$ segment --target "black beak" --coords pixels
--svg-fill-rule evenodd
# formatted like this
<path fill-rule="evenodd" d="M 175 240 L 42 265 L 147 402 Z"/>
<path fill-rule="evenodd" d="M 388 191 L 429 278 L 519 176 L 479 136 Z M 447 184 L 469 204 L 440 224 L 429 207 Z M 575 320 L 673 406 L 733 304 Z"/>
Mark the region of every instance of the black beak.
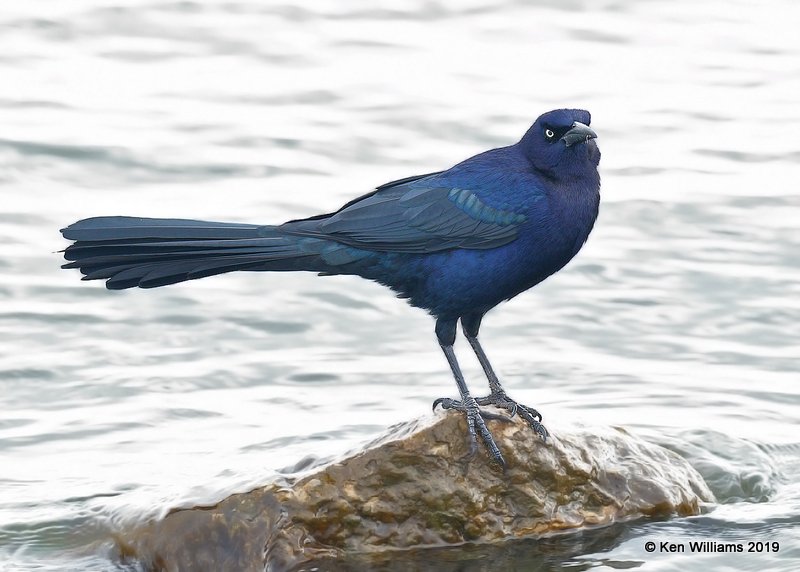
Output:
<path fill-rule="evenodd" d="M 572 125 L 571 129 L 564 134 L 561 139 L 565 142 L 566 146 L 569 147 L 574 144 L 587 142 L 591 139 L 597 138 L 597 134 L 587 125 L 576 121 Z"/>

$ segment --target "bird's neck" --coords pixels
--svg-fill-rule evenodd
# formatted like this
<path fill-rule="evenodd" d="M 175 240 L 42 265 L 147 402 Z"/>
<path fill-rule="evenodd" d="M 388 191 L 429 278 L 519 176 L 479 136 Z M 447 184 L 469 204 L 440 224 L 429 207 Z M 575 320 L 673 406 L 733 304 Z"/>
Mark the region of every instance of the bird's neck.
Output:
<path fill-rule="evenodd" d="M 576 233 L 573 239 L 582 245 L 591 231 L 599 212 L 600 192 L 600 176 L 595 168 L 579 173 L 573 172 L 571 176 L 557 179 L 551 179 L 551 184 L 548 188 L 548 199 L 550 210 L 561 222 L 561 228 L 570 229 Z"/>

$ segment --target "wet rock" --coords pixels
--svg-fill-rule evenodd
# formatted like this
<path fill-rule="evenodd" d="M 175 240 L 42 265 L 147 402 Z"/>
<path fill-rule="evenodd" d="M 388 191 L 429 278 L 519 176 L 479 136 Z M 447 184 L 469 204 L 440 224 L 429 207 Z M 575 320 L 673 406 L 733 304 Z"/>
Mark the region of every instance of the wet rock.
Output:
<path fill-rule="evenodd" d="M 314 563 L 327 562 L 326 570 L 344 559 L 385 559 L 387 551 L 507 541 L 641 517 L 699 514 L 702 502 L 714 499 L 702 478 L 683 458 L 670 451 L 637 438 L 622 429 L 550 428 L 553 434 L 546 444 L 518 419 L 488 423 L 509 465 L 505 474 L 489 462 L 483 450 L 467 461 L 466 424 L 460 414 L 452 412 L 398 426 L 362 451 L 296 479 L 268 485 L 246 493 L 232 495 L 215 506 L 176 510 L 162 519 L 118 539 L 122 556 L 137 559 L 153 570 L 310 570 Z"/>

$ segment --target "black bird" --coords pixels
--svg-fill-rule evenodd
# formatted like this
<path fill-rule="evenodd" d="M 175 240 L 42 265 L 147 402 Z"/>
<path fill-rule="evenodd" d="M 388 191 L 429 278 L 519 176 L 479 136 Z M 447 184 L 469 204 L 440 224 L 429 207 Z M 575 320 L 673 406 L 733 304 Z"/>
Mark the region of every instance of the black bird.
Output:
<path fill-rule="evenodd" d="M 440 398 L 432 405 L 465 412 L 472 454 L 476 451 L 478 433 L 493 459 L 502 466 L 506 464 L 483 419 L 499 416 L 479 409 L 490 404 L 522 416 L 543 439 L 548 435 L 538 412 L 507 397 L 477 338 L 482 319 L 490 309 L 539 283 L 569 262 L 585 243 L 598 214 L 600 180 L 597 168 L 600 156 L 587 110 L 559 109 L 540 116 L 517 144 L 480 153 L 446 170 L 390 182 L 330 213 L 274 225 L 204 222 L 195 220 L 138 218 L 115 216 L 84 219 L 61 230 L 64 237 L 75 242 L 64 250 L 65 268 L 79 268 L 85 280 L 105 280 L 108 289 L 151 288 L 238 270 L 257 271 L 312 271 L 324 275 L 357 275 L 386 285 L 413 305 L 427 310 L 436 320 L 435 333 L 455 378 L 461 399 Z M 490 395 L 472 398 L 452 349 L 460 319 L 464 334 L 476 354 L 489 381 Z"/>

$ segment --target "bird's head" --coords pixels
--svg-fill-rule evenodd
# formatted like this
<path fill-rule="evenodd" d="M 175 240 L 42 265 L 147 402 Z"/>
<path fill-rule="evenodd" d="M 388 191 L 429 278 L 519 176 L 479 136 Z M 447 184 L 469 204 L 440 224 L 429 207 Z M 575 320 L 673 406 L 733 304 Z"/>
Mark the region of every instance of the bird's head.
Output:
<path fill-rule="evenodd" d="M 588 111 L 577 109 L 559 109 L 541 115 L 523 137 L 519 144 L 524 154 L 534 167 L 549 177 L 558 178 L 584 174 L 588 170 L 595 171 L 600 159 L 600 153 L 595 141 L 596 133 L 590 128 L 591 116 Z"/>

